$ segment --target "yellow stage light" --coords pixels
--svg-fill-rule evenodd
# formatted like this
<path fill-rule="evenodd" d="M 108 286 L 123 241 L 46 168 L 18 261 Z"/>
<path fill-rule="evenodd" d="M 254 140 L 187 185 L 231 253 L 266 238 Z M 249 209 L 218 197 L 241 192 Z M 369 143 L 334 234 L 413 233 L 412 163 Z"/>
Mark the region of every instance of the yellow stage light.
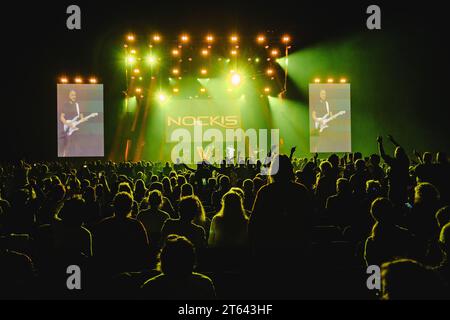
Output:
<path fill-rule="evenodd" d="M 161 36 L 159 34 L 155 34 L 154 36 L 153 34 L 153 41 L 156 42 L 160 42 L 161 40 Z"/>
<path fill-rule="evenodd" d="M 175 93 L 179 93 L 179 89 L 177 88 L 173 88 L 173 92 Z"/>
<path fill-rule="evenodd" d="M 277 49 L 272 49 L 271 51 L 271 55 L 274 56 L 274 57 L 279 55 L 279 50 Z"/>
<path fill-rule="evenodd" d="M 201 88 L 200 91 L 201 93 L 205 93 L 206 91 L 206 89 L 205 88 Z"/>
<path fill-rule="evenodd" d="M 75 79 L 75 83 L 82 83 L 83 82 L 82 78 L 78 77 L 76 78 Z"/>
<path fill-rule="evenodd" d="M 265 93 L 269 93 L 271 91 L 270 87 L 265 87 L 264 90 Z"/>
<path fill-rule="evenodd" d="M 189 36 L 187 34 L 183 34 L 182 36 L 181 34 L 180 40 L 181 38 L 181 42 L 186 43 L 189 41 Z"/>
<path fill-rule="evenodd" d="M 237 35 L 233 35 L 230 37 L 230 41 L 233 43 L 236 43 L 238 40 L 238 36 Z"/>
<path fill-rule="evenodd" d="M 202 75 L 206 75 L 207 73 L 207 69 L 201 69 L 201 73 Z"/>
<path fill-rule="evenodd" d="M 347 79 L 345 78 L 341 78 L 340 81 L 340 83 L 346 83 L 347 81 Z"/>
<path fill-rule="evenodd" d="M 127 40 L 131 42 L 135 40 L 135 36 L 133 34 L 129 34 L 128 36 L 127 34 Z"/>
<path fill-rule="evenodd" d="M 212 43 L 214 41 L 214 37 L 212 35 L 208 35 L 206 36 L 206 40 L 208 43 Z"/>
<path fill-rule="evenodd" d="M 97 83 L 97 79 L 93 77 L 92 76 L 89 80 L 90 83 L 93 84 Z"/>
<path fill-rule="evenodd" d="M 172 72 L 174 75 L 178 75 L 179 73 L 179 69 L 175 68 L 173 70 L 172 68 Z"/>
<path fill-rule="evenodd" d="M 178 49 L 173 49 L 172 51 L 172 55 L 175 56 L 179 56 L 180 52 Z"/>
<path fill-rule="evenodd" d="M 231 55 L 236 56 L 237 54 L 237 50 L 231 50 L 230 54 L 231 52 Z"/>
<path fill-rule="evenodd" d="M 263 44 L 264 43 L 266 39 L 265 36 L 261 35 L 260 35 L 258 36 L 257 37 L 257 41 L 259 44 Z"/>
<path fill-rule="evenodd" d="M 136 90 L 136 93 L 141 93 L 142 91 L 142 89 L 140 88 L 136 88 L 135 92 Z"/>
<path fill-rule="evenodd" d="M 314 81 L 315 83 L 319 83 L 322 81 L 318 78 L 315 78 Z"/>
<path fill-rule="evenodd" d="M 61 83 L 68 83 L 68 79 L 65 77 L 61 77 L 60 80 Z"/>
<path fill-rule="evenodd" d="M 202 49 L 201 52 L 202 56 L 207 56 L 209 53 L 210 52 L 206 49 Z"/>
<path fill-rule="evenodd" d="M 267 75 L 273 75 L 274 71 L 274 70 L 270 68 L 266 70 Z"/>
<path fill-rule="evenodd" d="M 329 83 L 333 83 L 334 81 L 334 79 L 332 78 L 328 78 L 327 81 Z"/>
<path fill-rule="evenodd" d="M 286 44 L 287 44 L 289 43 L 291 39 L 289 35 L 283 35 L 282 38 L 282 42 Z"/>

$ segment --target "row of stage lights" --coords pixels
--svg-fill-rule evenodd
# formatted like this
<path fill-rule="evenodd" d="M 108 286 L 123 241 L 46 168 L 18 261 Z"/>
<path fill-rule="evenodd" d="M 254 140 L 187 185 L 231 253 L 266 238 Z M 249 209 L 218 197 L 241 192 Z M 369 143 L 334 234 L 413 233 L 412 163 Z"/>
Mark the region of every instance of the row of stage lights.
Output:
<path fill-rule="evenodd" d="M 260 34 L 254 39 L 257 43 L 262 45 L 266 43 L 268 39 L 265 35 Z M 179 37 L 179 41 L 185 44 L 191 42 L 191 37 L 187 34 L 181 34 Z M 163 38 L 160 34 L 154 33 L 150 38 L 153 43 L 158 43 L 162 42 Z M 288 45 L 291 41 L 291 35 L 283 34 L 280 39 L 281 43 Z M 214 35 L 208 34 L 204 37 L 204 41 L 209 44 L 214 43 L 216 39 Z M 233 34 L 229 36 L 229 42 L 233 44 L 238 43 L 240 39 L 237 34 Z M 137 37 L 133 34 L 129 34 L 125 37 L 128 43 L 133 43 Z"/>
<path fill-rule="evenodd" d="M 347 83 L 347 79 L 346 78 L 342 78 L 337 81 L 333 78 L 329 78 L 324 81 L 326 83 Z M 322 80 L 319 78 L 315 78 L 314 81 L 314 83 L 322 83 Z"/>
<path fill-rule="evenodd" d="M 137 52 L 135 49 L 131 49 L 127 58 L 126 62 L 131 65 L 135 63 L 138 59 L 136 57 Z M 148 64 L 152 65 L 156 63 L 160 60 L 155 56 L 151 55 L 145 58 Z M 280 50 L 276 49 L 272 49 L 269 54 L 273 58 L 278 58 L 281 54 Z M 203 57 L 206 57 L 210 55 L 210 49 L 201 49 L 199 54 Z M 172 49 L 171 53 L 173 57 L 178 57 L 182 54 L 180 49 Z M 239 54 L 237 48 L 230 51 L 230 55 L 234 57 Z M 250 63 L 253 59 L 255 63 L 260 63 L 260 58 L 251 59 L 253 58 L 247 58 Z M 266 61 L 270 61 L 272 60 L 269 56 Z M 193 58 L 188 58 L 188 61 L 191 62 Z M 223 58 L 218 58 L 219 62 Z M 240 46 L 235 46 L 238 47 Z"/>
<path fill-rule="evenodd" d="M 96 84 L 98 83 L 98 79 L 96 77 L 92 77 L 88 78 L 86 82 L 84 80 L 82 77 L 74 77 L 72 82 L 68 77 L 64 76 L 63 76 L 59 78 L 59 83 L 66 84 L 74 84 L 72 83 L 79 84 L 88 83 L 92 84 Z"/>
<path fill-rule="evenodd" d="M 123 45 L 128 51 L 129 56 L 127 58 L 126 62 L 131 65 L 135 63 L 137 59 L 136 58 L 137 50 L 134 48 L 127 49 L 136 41 L 136 35 L 130 34 L 126 36 L 127 43 Z M 264 48 L 270 50 L 269 54 L 273 59 L 281 56 L 282 52 L 277 48 L 272 48 L 267 44 L 268 38 L 264 35 L 258 35 L 256 38 L 256 42 L 261 45 L 264 45 Z M 179 37 L 179 44 L 171 50 L 171 53 L 174 58 L 180 57 L 183 46 L 191 41 L 190 35 L 184 34 Z M 212 35 L 206 35 L 204 39 L 208 46 L 199 49 L 200 56 L 205 58 L 211 55 L 212 44 L 217 39 Z M 230 35 L 229 40 L 233 46 L 230 51 L 230 54 L 233 58 L 239 55 L 239 44 L 240 39 L 238 35 Z M 286 50 L 290 49 L 291 36 L 285 34 L 280 38 L 281 42 L 286 46 Z M 152 48 L 154 44 L 162 43 L 162 37 L 158 34 L 154 34 L 151 38 L 151 43 L 148 47 Z M 159 59 L 151 55 L 146 58 L 147 62 L 151 65 L 155 64 Z M 192 61 L 192 57 L 187 60 Z M 270 61 L 271 57 L 266 60 Z"/>
<path fill-rule="evenodd" d="M 140 95 L 143 99 L 143 95 L 144 91 L 142 88 L 138 87 L 135 90 L 136 95 Z M 271 93 L 271 87 L 264 87 L 262 91 L 262 93 L 267 95 Z M 176 95 L 180 93 L 180 89 L 176 87 L 172 88 L 172 92 L 175 96 Z M 164 101 L 166 96 L 165 95 L 165 94 L 160 93 L 158 94 L 159 100 Z M 203 87 L 199 90 L 200 95 L 201 94 L 205 94 L 207 93 L 207 89 Z M 227 92 L 232 93 L 233 91 L 233 89 L 228 87 Z"/>
<path fill-rule="evenodd" d="M 181 71 L 180 68 L 176 67 L 171 70 L 172 75 L 178 77 L 181 81 L 180 73 L 181 75 Z M 275 70 L 272 68 L 270 67 L 265 70 L 265 74 L 269 77 L 273 77 L 275 73 Z M 208 74 L 208 69 L 206 68 L 201 68 L 199 71 L 199 75 L 202 76 L 207 76 Z M 135 68 L 133 69 L 133 73 L 132 80 L 135 77 L 140 75 L 141 71 L 139 68 Z M 140 80 L 143 77 L 139 77 Z"/>

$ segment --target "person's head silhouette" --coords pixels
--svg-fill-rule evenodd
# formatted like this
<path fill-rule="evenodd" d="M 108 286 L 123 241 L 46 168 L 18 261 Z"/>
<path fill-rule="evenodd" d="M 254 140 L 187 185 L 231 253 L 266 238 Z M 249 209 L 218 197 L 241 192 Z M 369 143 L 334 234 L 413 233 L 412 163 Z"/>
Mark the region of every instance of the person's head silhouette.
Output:
<path fill-rule="evenodd" d="M 164 275 L 176 278 L 184 278 L 192 274 L 195 264 L 195 252 L 194 245 L 185 237 L 173 234 L 170 234 L 167 238 L 163 247 L 160 253 L 160 268 Z"/>

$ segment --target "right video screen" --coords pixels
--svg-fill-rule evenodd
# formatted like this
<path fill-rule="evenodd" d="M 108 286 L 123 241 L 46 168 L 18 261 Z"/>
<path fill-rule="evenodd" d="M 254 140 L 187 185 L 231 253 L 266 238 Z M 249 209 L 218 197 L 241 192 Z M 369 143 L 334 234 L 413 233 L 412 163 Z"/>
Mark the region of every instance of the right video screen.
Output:
<path fill-rule="evenodd" d="M 310 131 L 310 152 L 314 153 L 329 152 L 351 152 L 351 105 L 350 84 L 346 83 L 342 84 L 309 84 L 309 119 Z"/>

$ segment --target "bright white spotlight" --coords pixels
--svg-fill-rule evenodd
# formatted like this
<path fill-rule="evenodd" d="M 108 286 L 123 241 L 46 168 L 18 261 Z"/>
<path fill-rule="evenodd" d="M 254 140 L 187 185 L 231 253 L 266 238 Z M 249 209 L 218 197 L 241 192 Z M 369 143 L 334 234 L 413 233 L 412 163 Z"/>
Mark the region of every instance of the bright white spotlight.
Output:
<path fill-rule="evenodd" d="M 241 82 L 241 77 L 238 73 L 234 73 L 231 78 L 231 82 L 234 86 L 238 86 Z"/>
<path fill-rule="evenodd" d="M 163 93 L 159 93 L 158 95 L 158 99 L 161 103 L 162 102 L 166 101 L 167 98 L 165 94 Z"/>

